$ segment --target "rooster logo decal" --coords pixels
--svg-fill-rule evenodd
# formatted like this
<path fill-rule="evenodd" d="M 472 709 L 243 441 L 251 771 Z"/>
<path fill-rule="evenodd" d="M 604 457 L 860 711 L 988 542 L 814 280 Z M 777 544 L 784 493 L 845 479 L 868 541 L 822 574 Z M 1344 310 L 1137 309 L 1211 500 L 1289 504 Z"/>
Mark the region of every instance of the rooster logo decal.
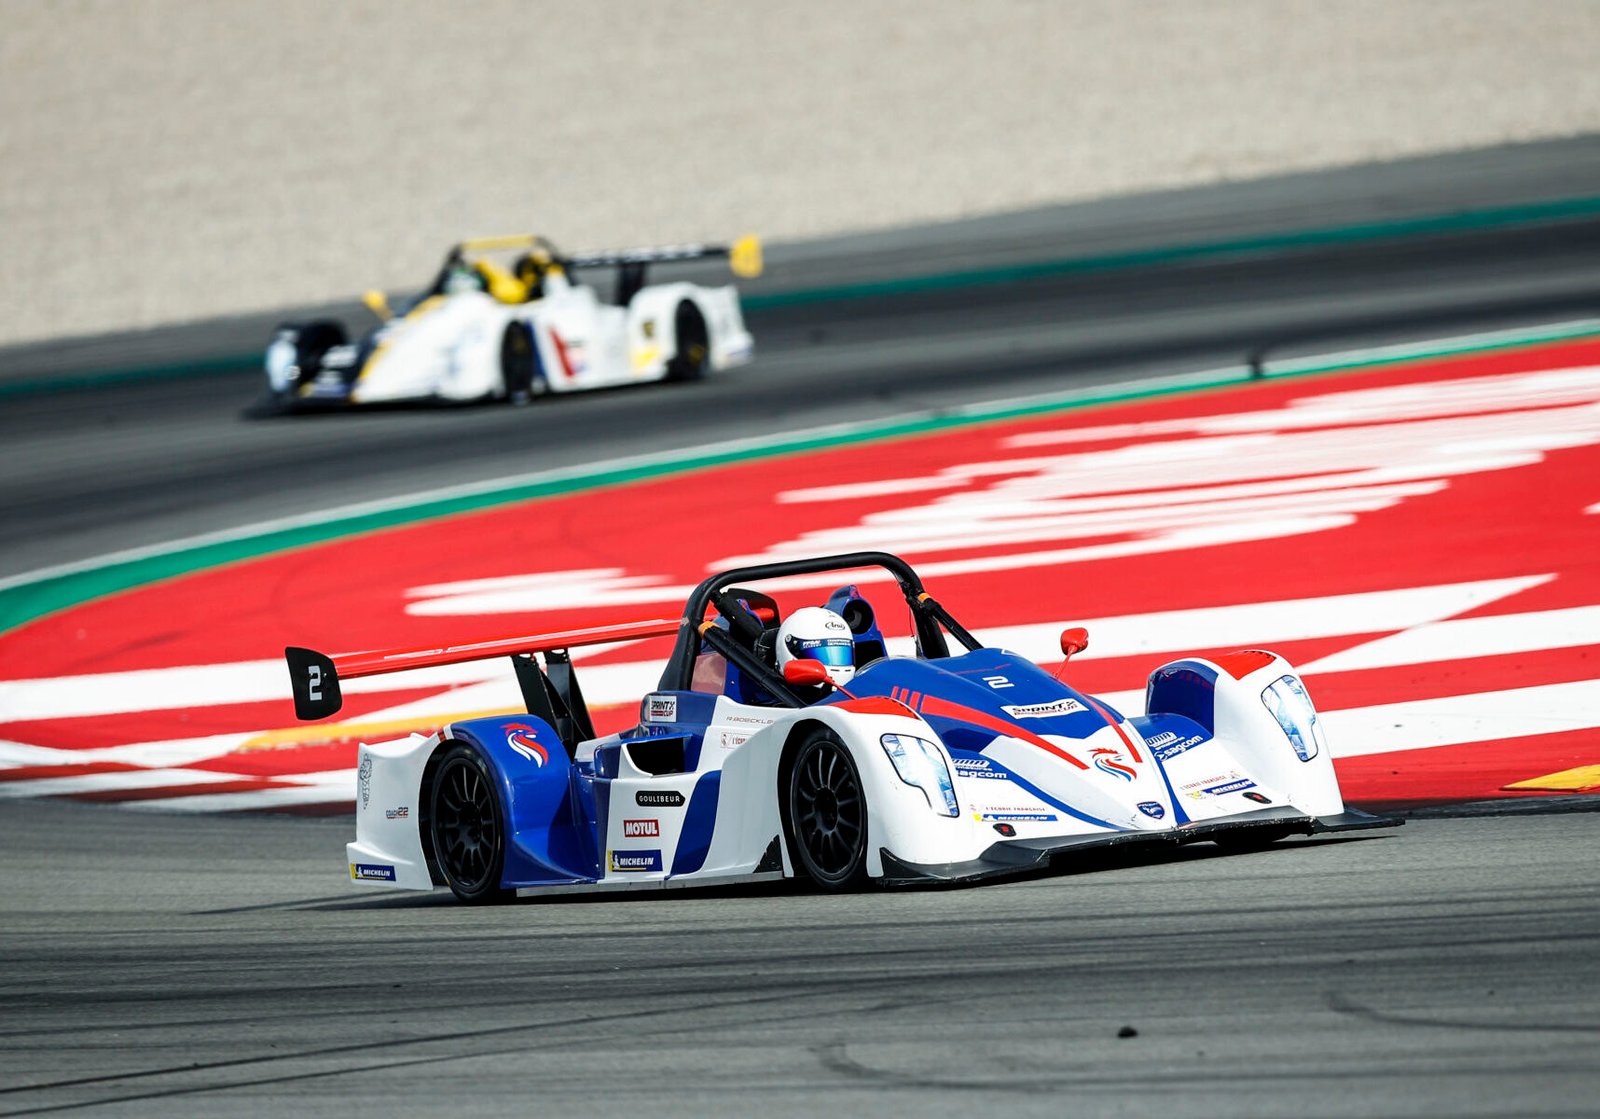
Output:
<path fill-rule="evenodd" d="M 536 733 L 535 728 L 525 724 L 507 724 L 507 744 L 516 753 L 537 766 L 542 767 L 548 762 L 547 750 L 535 740 Z"/>
<path fill-rule="evenodd" d="M 1122 761 L 1119 751 L 1106 747 L 1098 747 L 1091 751 L 1094 766 L 1103 772 L 1126 781 L 1132 781 L 1136 775 L 1135 771 Z"/>

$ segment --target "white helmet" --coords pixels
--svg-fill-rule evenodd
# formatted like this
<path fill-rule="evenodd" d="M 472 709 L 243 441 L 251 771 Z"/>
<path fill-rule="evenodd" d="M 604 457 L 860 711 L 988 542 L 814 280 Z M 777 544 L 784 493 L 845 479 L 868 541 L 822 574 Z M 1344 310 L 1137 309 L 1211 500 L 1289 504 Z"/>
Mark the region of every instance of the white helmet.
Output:
<path fill-rule="evenodd" d="M 780 626 L 776 643 L 777 666 L 780 672 L 789 661 L 796 659 L 808 659 L 817 661 L 825 666 L 835 686 L 847 685 L 854 676 L 854 641 L 849 627 L 839 614 L 822 607 L 804 607 L 793 612 Z"/>

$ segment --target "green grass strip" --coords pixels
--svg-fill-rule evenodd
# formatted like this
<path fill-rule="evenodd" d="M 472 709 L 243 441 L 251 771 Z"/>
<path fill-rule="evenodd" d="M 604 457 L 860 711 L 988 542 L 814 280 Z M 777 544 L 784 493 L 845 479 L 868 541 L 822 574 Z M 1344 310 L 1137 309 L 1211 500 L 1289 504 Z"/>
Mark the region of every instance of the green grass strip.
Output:
<path fill-rule="evenodd" d="M 587 471 L 565 472 L 372 508 L 366 511 L 148 552 L 121 559 L 114 557 L 0 588 L 0 635 L 51 614 L 102 597 L 201 571 L 383 530 L 519 503 L 668 477 L 718 467 L 859 444 L 1034 417 L 1092 407 L 1239 385 L 1248 381 L 1248 371 L 1242 367 L 960 409 L 917 417 L 852 425 L 710 449 L 653 456 Z M 1331 373 L 1414 360 L 1600 336 L 1600 323 L 1585 322 L 1402 346 L 1285 364 L 1269 373 L 1270 379 Z"/>
<path fill-rule="evenodd" d="M 963 270 L 932 275 L 857 282 L 779 293 L 747 295 L 741 301 L 746 309 L 784 308 L 880 296 L 889 296 L 1019 282 L 1077 274 L 1180 262 L 1204 258 L 1346 244 L 1454 232 L 1470 232 L 1589 217 L 1600 214 L 1600 195 L 1535 203 L 1247 237 L 1011 265 Z"/>

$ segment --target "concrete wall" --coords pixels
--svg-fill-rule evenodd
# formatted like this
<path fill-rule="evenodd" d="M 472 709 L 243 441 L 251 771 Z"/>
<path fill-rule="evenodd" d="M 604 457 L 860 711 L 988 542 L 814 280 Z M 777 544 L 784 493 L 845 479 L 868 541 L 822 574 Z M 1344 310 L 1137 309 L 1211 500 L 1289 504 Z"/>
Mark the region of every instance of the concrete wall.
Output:
<path fill-rule="evenodd" d="M 388 0 L 137 0 L 0 0 L 0 343 L 105 331 L 347 297 L 371 285 L 402 289 L 426 279 L 451 241 L 482 233 L 539 231 L 574 249 L 724 237 L 752 229 L 777 240 L 991 213 L 1048 203 L 1600 130 L 1600 3 L 1584 0 L 879 0 L 755 3 L 744 0 L 424 3 Z"/>

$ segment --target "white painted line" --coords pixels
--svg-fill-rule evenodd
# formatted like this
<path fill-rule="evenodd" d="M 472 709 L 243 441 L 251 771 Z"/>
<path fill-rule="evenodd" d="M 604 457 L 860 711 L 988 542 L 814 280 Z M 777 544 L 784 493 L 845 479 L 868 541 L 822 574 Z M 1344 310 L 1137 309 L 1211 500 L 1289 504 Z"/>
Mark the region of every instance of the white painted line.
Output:
<path fill-rule="evenodd" d="M 0 767 L 67 765 L 86 765 L 98 763 L 117 763 L 159 768 L 188 766 L 228 754 L 253 737 L 253 733 L 238 733 L 194 738 L 81 749 L 53 748 L 0 740 Z"/>
<path fill-rule="evenodd" d="M 239 775 L 215 773 L 190 769 L 149 769 L 23 780 L 0 781 L 0 799 L 59 796 L 79 793 L 157 788 L 169 786 L 196 786 L 240 780 Z"/>
<path fill-rule="evenodd" d="M 989 642 L 1044 661 L 1057 659 L 1059 631 L 1066 625 L 1089 625 L 1092 635 L 1088 658 L 1247 644 L 1259 645 L 1305 638 L 1390 631 L 1459 614 L 1548 580 L 1550 575 L 1535 576 L 1260 604 L 1246 604 L 1096 619 L 1082 619 L 985 631 Z M 277 660 L 0 682 L 0 708 L 9 720 L 39 720 L 283 700 L 286 721 L 291 717 L 286 669 Z M 417 688 L 488 684 L 488 695 L 505 696 L 514 707 L 520 695 L 503 690 L 510 674 L 502 658 L 351 680 L 344 689 L 350 694 Z M 632 703 L 655 686 L 661 661 L 584 666 L 582 677 L 585 694 L 596 704 Z M 476 692 L 468 687 L 448 700 L 450 711 L 483 709 L 466 700 Z M 408 717 L 418 706 L 407 706 L 361 716 L 363 721 Z M 838 583 L 837 573 L 822 573 L 827 587 Z"/>
<path fill-rule="evenodd" d="M 1443 620 L 1415 627 L 1336 653 L 1301 667 L 1303 672 L 1313 674 L 1381 668 L 1594 645 L 1600 645 L 1600 605 L 1477 618 Z"/>
<path fill-rule="evenodd" d="M 320 780 L 315 784 L 295 784 L 261 790 L 133 801 L 123 806 L 134 810 L 186 813 L 210 813 L 353 802 L 356 795 L 356 770 L 316 775 Z M 304 776 L 288 780 L 305 781 Z"/>
<path fill-rule="evenodd" d="M 1434 747 L 1501 740 L 1600 728 L 1600 681 L 1583 681 L 1381 705 L 1323 713 L 1331 747 L 1336 757 L 1352 757 Z"/>

